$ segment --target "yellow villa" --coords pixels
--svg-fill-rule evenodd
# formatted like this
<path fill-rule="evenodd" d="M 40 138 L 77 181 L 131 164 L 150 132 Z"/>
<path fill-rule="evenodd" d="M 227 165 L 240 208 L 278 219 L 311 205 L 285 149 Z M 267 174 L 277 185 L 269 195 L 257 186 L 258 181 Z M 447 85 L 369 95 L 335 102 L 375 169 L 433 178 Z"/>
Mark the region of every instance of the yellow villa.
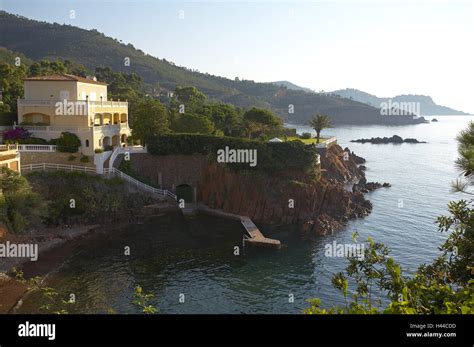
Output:
<path fill-rule="evenodd" d="M 92 77 L 85 78 L 68 74 L 60 74 L 58 75 L 33 77 L 24 79 L 24 99 L 18 99 L 18 121 L 20 126 L 29 130 L 36 137 L 48 140 L 59 138 L 62 132 L 70 132 L 76 134 L 81 141 L 81 152 L 85 155 L 93 155 L 96 149 L 108 149 L 125 144 L 127 139 L 131 132 L 128 123 L 128 103 L 123 101 L 108 100 L 106 83 L 98 81 Z"/>

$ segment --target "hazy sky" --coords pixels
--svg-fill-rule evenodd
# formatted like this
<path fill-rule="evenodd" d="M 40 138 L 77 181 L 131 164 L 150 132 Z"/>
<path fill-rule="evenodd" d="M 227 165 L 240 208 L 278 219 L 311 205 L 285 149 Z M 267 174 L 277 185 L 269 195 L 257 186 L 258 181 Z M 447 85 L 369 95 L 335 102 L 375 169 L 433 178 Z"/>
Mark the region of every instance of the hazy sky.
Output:
<path fill-rule="evenodd" d="M 360 89 L 379 96 L 391 96 L 406 93 L 430 95 L 440 104 L 474 113 L 474 1 L 468 1 L 293 1 L 164 1 L 152 0 L 104 1 L 0 0 L 1 8 L 9 12 L 44 21 L 70 24 L 87 29 L 94 28 L 107 35 L 132 44 L 149 54 L 172 61 L 179 65 L 231 78 L 237 77 L 259 81 L 287 80 L 312 89 L 329 91 L 347 87 Z M 75 10 L 75 18 L 70 18 L 70 10 Z"/>

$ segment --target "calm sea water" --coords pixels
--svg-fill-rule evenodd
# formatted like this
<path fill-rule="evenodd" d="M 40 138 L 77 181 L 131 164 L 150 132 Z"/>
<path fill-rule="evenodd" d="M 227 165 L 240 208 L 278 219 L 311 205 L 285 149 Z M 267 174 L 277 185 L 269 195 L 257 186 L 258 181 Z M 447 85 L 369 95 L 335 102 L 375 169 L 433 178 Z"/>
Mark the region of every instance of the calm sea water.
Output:
<path fill-rule="evenodd" d="M 75 250 L 64 264 L 51 273 L 49 283 L 64 296 L 74 292 L 77 302 L 70 312 L 87 313 L 102 313 L 111 308 L 119 313 L 133 313 L 140 312 L 131 304 L 134 286 L 139 285 L 156 296 L 153 302 L 163 313 L 298 313 L 307 306 L 306 298 L 320 297 L 325 305 L 343 302 L 340 293 L 333 289 L 330 281 L 332 273 L 342 270 L 348 262 L 343 258 L 329 258 L 324 256 L 324 245 L 331 242 L 352 243 L 351 234 L 357 230 L 361 241 L 370 236 L 392 248 L 392 256 L 408 271 L 414 271 L 420 264 L 429 262 L 439 254 L 437 248 L 447 236 L 437 232 L 436 217 L 447 213 L 447 202 L 462 198 L 450 192 L 450 183 L 459 176 L 453 164 L 456 157 L 456 136 L 474 117 L 438 116 L 438 123 L 399 127 L 373 126 L 336 128 L 325 131 L 323 135 L 336 135 L 341 146 L 347 146 L 357 154 L 367 159 L 367 177 L 369 181 L 391 182 L 392 188 L 381 189 L 366 195 L 374 207 L 371 215 L 363 219 L 351 221 L 346 228 L 332 235 L 311 241 L 301 240 L 293 234 L 291 228 L 262 229 L 266 236 L 280 238 L 287 247 L 279 251 L 265 250 L 249 251 L 238 256 L 234 255 L 234 247 L 242 243 L 242 229 L 234 222 L 205 217 L 193 220 L 172 216 L 161 217 L 148 224 L 122 229 L 106 235 L 97 235 Z M 350 143 L 352 139 L 395 135 L 429 142 L 425 144 L 378 145 Z M 33 296 L 23 305 L 22 312 L 36 312 L 40 300 Z M 131 248 L 131 256 L 123 256 L 126 245 Z M 289 303 L 289 294 L 294 295 L 294 303 Z M 311 130 L 298 126 L 298 132 Z M 180 294 L 184 294 L 184 303 L 179 302 Z"/>

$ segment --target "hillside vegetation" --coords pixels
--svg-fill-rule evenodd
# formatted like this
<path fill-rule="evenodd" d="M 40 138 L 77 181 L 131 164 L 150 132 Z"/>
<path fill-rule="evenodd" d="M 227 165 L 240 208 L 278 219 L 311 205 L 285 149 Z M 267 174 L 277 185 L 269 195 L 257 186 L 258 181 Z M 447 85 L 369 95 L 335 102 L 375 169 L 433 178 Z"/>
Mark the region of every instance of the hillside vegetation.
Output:
<path fill-rule="evenodd" d="M 331 114 L 333 124 L 411 124 L 419 122 L 407 116 L 389 117 L 381 117 L 378 109 L 362 103 L 322 93 L 310 93 L 300 90 L 292 90 L 280 85 L 243 80 L 232 80 L 177 66 L 171 62 L 151 56 L 136 48 L 131 44 L 124 44 L 95 30 L 86 30 L 68 25 L 53 24 L 32 20 L 0 11 L 0 46 L 22 54 L 35 61 L 44 60 L 67 60 L 80 64 L 93 71 L 98 67 L 109 67 L 118 72 L 137 73 L 151 89 L 173 90 L 178 86 L 194 86 L 210 97 L 243 108 L 259 107 L 272 109 L 284 120 L 293 123 L 306 124 L 315 113 Z M 124 64 L 125 58 L 130 58 L 130 67 Z M 289 112 L 292 104 L 294 112 Z"/>

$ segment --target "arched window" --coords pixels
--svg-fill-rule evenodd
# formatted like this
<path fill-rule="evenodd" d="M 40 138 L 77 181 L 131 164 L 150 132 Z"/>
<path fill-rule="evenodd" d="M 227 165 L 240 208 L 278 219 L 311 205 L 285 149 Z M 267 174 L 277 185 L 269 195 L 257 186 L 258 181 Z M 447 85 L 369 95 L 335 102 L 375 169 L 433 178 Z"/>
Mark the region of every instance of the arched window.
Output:
<path fill-rule="evenodd" d="M 89 141 L 90 140 L 86 139 L 85 144 L 86 147 L 89 147 Z"/>

